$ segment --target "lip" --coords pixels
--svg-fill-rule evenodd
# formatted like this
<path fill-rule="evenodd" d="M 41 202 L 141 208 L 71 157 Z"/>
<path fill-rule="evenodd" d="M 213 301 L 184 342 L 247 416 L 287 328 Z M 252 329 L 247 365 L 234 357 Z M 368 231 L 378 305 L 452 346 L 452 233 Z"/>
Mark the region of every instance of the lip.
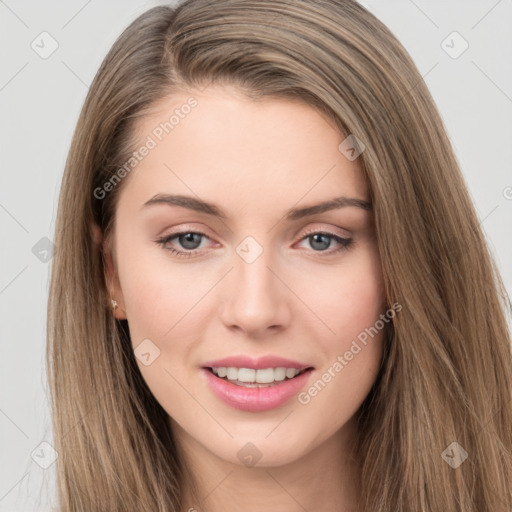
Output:
<path fill-rule="evenodd" d="M 268 355 L 258 358 L 253 358 L 246 356 L 232 356 L 225 358 L 207 362 L 201 365 L 203 368 L 224 367 L 230 367 L 256 369 L 276 368 L 277 367 L 293 368 L 301 370 L 312 367 L 312 365 L 309 365 L 277 356 Z"/>
<path fill-rule="evenodd" d="M 234 384 L 215 375 L 207 368 L 200 368 L 211 391 L 218 398 L 226 404 L 236 409 L 249 412 L 261 412 L 273 409 L 281 406 L 288 402 L 291 398 L 299 393 L 300 389 L 304 387 L 313 370 L 313 367 L 305 367 L 309 368 L 301 374 L 291 379 L 287 379 L 268 387 L 256 388 L 248 388 Z"/>

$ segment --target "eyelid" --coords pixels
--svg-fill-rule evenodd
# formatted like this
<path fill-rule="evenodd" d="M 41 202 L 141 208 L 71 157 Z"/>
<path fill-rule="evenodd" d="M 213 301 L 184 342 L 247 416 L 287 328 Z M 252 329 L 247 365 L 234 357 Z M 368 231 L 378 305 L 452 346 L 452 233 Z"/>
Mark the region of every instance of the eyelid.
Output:
<path fill-rule="evenodd" d="M 347 239 L 352 238 L 352 234 L 346 230 L 342 230 L 342 228 L 330 228 L 332 227 L 325 228 L 325 224 L 317 223 L 311 227 L 306 229 L 306 231 L 299 231 L 298 235 L 302 233 L 301 239 L 309 234 L 313 234 L 321 232 L 334 236 Z M 342 231 L 342 233 L 336 232 L 336 229 Z"/>
<path fill-rule="evenodd" d="M 199 227 L 195 227 L 190 224 L 180 224 L 180 225 L 168 232 L 164 232 L 167 234 L 160 235 L 158 238 L 162 239 L 163 238 L 167 238 L 182 234 L 189 233 L 196 233 L 204 236 L 211 240 L 213 239 L 208 233 L 208 229 L 203 227 L 204 226 Z"/>

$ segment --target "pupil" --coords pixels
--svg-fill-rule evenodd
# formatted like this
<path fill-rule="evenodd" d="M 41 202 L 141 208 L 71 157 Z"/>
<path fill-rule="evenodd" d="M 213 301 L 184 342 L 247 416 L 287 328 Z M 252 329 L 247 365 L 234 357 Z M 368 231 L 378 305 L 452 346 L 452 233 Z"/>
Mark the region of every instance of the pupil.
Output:
<path fill-rule="evenodd" d="M 311 236 L 313 240 L 311 244 L 313 248 L 318 248 L 316 249 L 324 250 L 328 248 L 330 244 L 330 241 L 328 236 L 323 234 L 316 234 Z M 314 245 L 318 243 L 320 243 L 320 247 Z M 324 240 L 323 242 L 319 241 L 322 237 Z"/>
<path fill-rule="evenodd" d="M 196 249 L 200 242 L 200 235 L 196 233 L 187 233 L 185 234 L 180 236 L 180 242 L 183 246 L 184 247 L 188 249 Z M 195 242 L 194 240 L 195 237 Z"/>

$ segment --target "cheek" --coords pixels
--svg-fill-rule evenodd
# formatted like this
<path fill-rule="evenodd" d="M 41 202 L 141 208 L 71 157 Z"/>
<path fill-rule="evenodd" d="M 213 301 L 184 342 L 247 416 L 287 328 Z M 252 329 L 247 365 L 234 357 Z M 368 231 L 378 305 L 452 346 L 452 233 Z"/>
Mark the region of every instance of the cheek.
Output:
<path fill-rule="evenodd" d="M 341 266 L 322 275 L 316 274 L 309 278 L 304 289 L 304 298 L 307 294 L 307 290 L 317 290 L 313 293 L 309 293 L 308 299 L 312 306 L 324 323 L 322 339 L 326 340 L 329 345 L 338 349 L 342 348 L 366 329 L 374 325 L 381 314 L 385 312 L 386 304 L 381 268 L 379 259 L 375 249 L 370 249 L 359 252 Z"/>
<path fill-rule="evenodd" d="M 385 309 L 385 303 L 383 289 L 378 272 L 365 271 L 352 274 L 341 280 L 340 286 L 342 289 L 337 292 L 336 300 L 328 306 L 328 313 L 335 323 L 335 332 L 344 339 L 357 337 L 359 333 L 374 325 L 379 316 Z"/>
<path fill-rule="evenodd" d="M 346 289 L 333 294 L 336 301 L 329 307 L 326 303 L 326 320 L 336 335 L 324 335 L 318 338 L 319 349 L 322 353 L 322 362 L 308 386 L 298 395 L 298 401 L 303 407 L 311 428 L 321 430 L 326 438 L 331 435 L 354 415 L 368 395 L 377 377 L 382 357 L 387 327 L 392 320 L 386 316 L 387 323 L 381 320 L 381 315 L 386 313 L 381 286 L 373 277 L 369 275 L 344 281 Z M 329 411 L 328 418 L 323 412 Z"/>
<path fill-rule="evenodd" d="M 126 312 L 133 344 L 137 345 L 144 338 L 154 338 L 159 345 L 166 336 L 186 335 L 192 336 L 189 322 L 187 332 L 181 332 L 190 318 L 189 311 L 207 291 L 208 280 L 201 277 L 198 266 L 197 274 L 188 266 L 171 262 L 163 251 L 159 255 L 152 246 L 131 250 L 127 250 L 130 244 L 120 239 L 118 248 L 120 255 L 118 269 Z M 197 314 L 200 308 L 195 308 L 191 313 Z"/>
<path fill-rule="evenodd" d="M 190 268 L 185 272 L 185 266 L 173 264 L 164 257 L 155 257 L 155 250 L 144 248 L 125 252 L 118 268 L 129 327 L 131 342 L 134 349 L 139 369 L 152 394 L 170 415 L 183 415 L 183 404 L 189 404 L 190 398 L 183 385 L 191 368 L 185 365 L 194 351 L 200 337 L 197 327 L 203 324 L 198 318 L 201 313 L 201 304 L 194 306 L 207 290 L 205 280 L 199 275 L 196 280 Z M 149 364 L 145 364 L 141 356 L 150 353 Z M 118 247 L 122 250 L 129 245 L 127 243 L 124 248 L 121 239 Z"/>
<path fill-rule="evenodd" d="M 392 319 L 386 317 L 385 322 L 381 320 L 381 315 L 386 313 L 386 304 L 380 262 L 375 250 L 360 251 L 357 257 L 337 272 L 335 278 L 322 279 L 324 293 L 314 295 L 315 307 L 330 332 L 326 331 L 325 326 L 319 325 L 318 329 L 323 329 L 323 334 L 317 337 L 319 349 L 322 353 L 322 366 L 317 370 L 316 379 L 303 397 L 302 404 L 315 401 L 313 407 L 328 408 L 335 403 L 344 404 L 337 409 L 336 421 L 343 421 L 356 411 L 370 390 L 378 373 L 386 330 Z"/>

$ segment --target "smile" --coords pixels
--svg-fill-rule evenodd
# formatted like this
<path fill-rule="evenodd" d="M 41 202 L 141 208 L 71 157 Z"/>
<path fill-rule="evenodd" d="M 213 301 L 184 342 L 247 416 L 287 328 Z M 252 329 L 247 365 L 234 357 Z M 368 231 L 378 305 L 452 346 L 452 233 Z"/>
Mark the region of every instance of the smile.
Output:
<path fill-rule="evenodd" d="M 263 412 L 282 406 L 288 402 L 304 388 L 313 370 L 312 366 L 305 369 L 286 368 L 282 367 L 257 369 L 230 367 L 203 367 L 201 370 L 211 391 L 219 399 L 225 404 L 236 409 L 249 412 Z M 269 381 L 267 382 L 258 382 L 258 379 Z"/>
<path fill-rule="evenodd" d="M 287 379 L 291 379 L 295 377 L 304 370 L 293 368 L 287 368 L 283 367 L 259 369 L 228 367 L 214 367 L 210 369 L 218 377 L 231 382 L 236 385 L 247 387 L 266 387 L 274 385 L 277 382 L 281 382 Z"/>

